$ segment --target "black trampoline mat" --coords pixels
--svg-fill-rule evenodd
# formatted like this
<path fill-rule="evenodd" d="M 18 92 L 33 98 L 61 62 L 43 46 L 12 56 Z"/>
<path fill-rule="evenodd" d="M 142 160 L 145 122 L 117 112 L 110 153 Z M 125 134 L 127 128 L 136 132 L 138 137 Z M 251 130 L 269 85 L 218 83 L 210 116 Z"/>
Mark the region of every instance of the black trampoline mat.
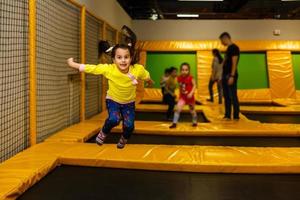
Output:
<path fill-rule="evenodd" d="M 162 101 L 154 100 L 143 100 L 138 104 L 153 104 L 164 105 L 168 105 Z M 195 101 L 195 104 L 198 105 L 202 105 L 202 103 L 198 101 Z"/>
<path fill-rule="evenodd" d="M 213 146 L 233 146 L 256 147 L 300 147 L 300 138 L 294 137 L 230 137 L 226 136 L 222 137 L 218 136 L 210 136 L 212 137 L 204 136 L 182 136 L 160 135 L 137 134 L 133 134 L 131 138 L 128 140 L 128 144 L 143 144 L 178 145 L 190 145 Z M 105 143 L 110 144 L 116 144 L 120 137 L 120 133 L 113 133 L 108 135 L 106 139 Z M 95 143 L 96 134 L 95 136 L 88 140 L 87 143 Z"/>
<path fill-rule="evenodd" d="M 288 124 L 300 124 L 300 115 L 298 114 L 263 114 L 243 113 L 248 119 L 262 122 L 263 123 L 271 123 Z"/>
<path fill-rule="evenodd" d="M 151 112 L 135 111 L 135 120 L 138 121 L 161 121 L 165 122 L 167 121 L 171 121 L 173 120 L 168 120 L 166 116 L 166 112 Z M 188 112 L 181 112 L 179 122 L 191 122 L 192 124 L 192 117 L 190 113 Z M 203 112 L 197 112 L 198 120 L 198 122 L 204 123 L 208 123 L 209 122 L 204 115 Z"/>
<path fill-rule="evenodd" d="M 22 195 L 18 200 L 288 200 L 299 199 L 300 193 L 299 187 L 300 183 L 300 175 L 268 175 L 264 174 L 260 175 L 248 174 L 216 174 L 194 173 L 133 170 L 70 166 L 62 165 L 55 169 L 39 182 Z"/>

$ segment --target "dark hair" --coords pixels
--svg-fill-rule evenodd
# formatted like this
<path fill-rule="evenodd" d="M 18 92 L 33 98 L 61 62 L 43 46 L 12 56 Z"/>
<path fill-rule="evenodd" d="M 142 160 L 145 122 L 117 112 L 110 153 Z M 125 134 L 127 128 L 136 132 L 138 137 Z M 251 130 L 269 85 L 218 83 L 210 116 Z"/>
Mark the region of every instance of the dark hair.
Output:
<path fill-rule="evenodd" d="M 172 73 L 174 70 L 177 71 L 177 68 L 172 66 L 172 67 L 169 68 L 169 72 Z"/>
<path fill-rule="evenodd" d="M 217 49 L 213 49 L 212 52 L 218 59 L 220 65 L 223 61 L 223 59 L 219 50 Z"/>
<path fill-rule="evenodd" d="M 128 45 L 122 44 L 116 44 L 113 48 L 111 52 L 111 58 L 114 59 L 116 54 L 116 50 L 119 49 L 121 49 L 128 50 L 130 54 L 130 57 L 132 57 L 132 53 L 131 49 Z"/>
<path fill-rule="evenodd" d="M 166 68 L 164 71 L 164 74 L 170 73 L 170 68 Z"/>
<path fill-rule="evenodd" d="M 181 71 L 183 66 L 187 66 L 190 74 L 190 64 L 186 62 L 185 62 L 180 65 L 180 69 Z"/>
<path fill-rule="evenodd" d="M 223 32 L 219 37 L 219 39 L 222 39 L 224 37 L 229 37 L 227 38 L 231 39 L 231 37 L 229 33 L 227 32 Z"/>

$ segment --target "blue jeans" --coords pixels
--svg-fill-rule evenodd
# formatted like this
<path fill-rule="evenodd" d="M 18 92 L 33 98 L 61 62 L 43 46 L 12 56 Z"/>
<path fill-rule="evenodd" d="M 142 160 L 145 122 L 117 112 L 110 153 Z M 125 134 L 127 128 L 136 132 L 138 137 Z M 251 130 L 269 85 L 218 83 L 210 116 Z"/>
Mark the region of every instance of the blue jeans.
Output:
<path fill-rule="evenodd" d="M 109 116 L 108 116 L 102 129 L 102 133 L 109 134 L 114 127 L 119 125 L 119 124 L 122 119 L 123 123 L 123 136 L 125 139 L 129 139 L 134 130 L 135 109 L 135 104 L 134 102 L 126 104 L 120 104 L 112 100 L 108 99 L 106 99 L 106 104 Z"/>
<path fill-rule="evenodd" d="M 223 76 L 222 82 L 224 99 L 225 101 L 225 118 L 231 118 L 232 107 L 233 105 L 233 115 L 234 119 L 239 119 L 240 108 L 239 107 L 239 102 L 237 94 L 237 81 L 238 77 L 237 74 L 235 78 L 234 76 L 234 82 L 232 85 L 228 85 L 228 80 L 229 76 Z"/>

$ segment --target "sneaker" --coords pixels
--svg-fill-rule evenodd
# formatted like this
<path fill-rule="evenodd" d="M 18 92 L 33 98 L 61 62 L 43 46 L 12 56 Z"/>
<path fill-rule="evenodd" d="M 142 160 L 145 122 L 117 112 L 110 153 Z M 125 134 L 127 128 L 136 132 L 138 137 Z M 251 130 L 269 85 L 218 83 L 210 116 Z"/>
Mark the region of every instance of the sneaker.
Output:
<path fill-rule="evenodd" d="M 234 118 L 234 121 L 239 121 L 241 119 L 239 118 Z"/>
<path fill-rule="evenodd" d="M 222 121 L 230 121 L 231 119 L 227 117 L 223 117 Z"/>
<path fill-rule="evenodd" d="M 102 131 L 102 129 L 97 136 L 96 139 L 96 143 L 99 145 L 103 145 L 106 137 L 106 133 L 105 135 Z"/>
<path fill-rule="evenodd" d="M 121 137 L 117 145 L 118 150 L 119 149 L 123 149 L 125 146 L 128 140 L 126 139 L 122 136 Z"/>
<path fill-rule="evenodd" d="M 192 127 L 197 127 L 197 123 L 192 123 Z"/>
<path fill-rule="evenodd" d="M 178 124 L 174 123 L 168 128 L 173 129 L 171 128 L 176 128 L 178 126 L 176 125 Z"/>

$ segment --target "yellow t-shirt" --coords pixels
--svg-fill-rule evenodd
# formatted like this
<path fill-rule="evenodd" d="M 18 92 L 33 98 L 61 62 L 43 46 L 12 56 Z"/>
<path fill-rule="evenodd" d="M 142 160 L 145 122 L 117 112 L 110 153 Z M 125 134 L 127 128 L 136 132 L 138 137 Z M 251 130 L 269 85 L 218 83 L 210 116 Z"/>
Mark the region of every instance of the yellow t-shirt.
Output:
<path fill-rule="evenodd" d="M 128 75 L 121 72 L 115 64 L 106 64 L 90 65 L 88 64 L 83 66 L 85 67 L 81 71 L 92 74 L 97 75 L 101 75 L 105 76 L 108 80 L 108 84 L 109 88 L 107 92 L 107 96 L 113 100 L 119 103 L 127 103 L 135 101 L 136 95 L 136 86 Z M 133 75 L 135 79 L 145 80 L 150 78 L 149 72 L 141 65 L 137 64 L 129 66 L 129 74 Z"/>

